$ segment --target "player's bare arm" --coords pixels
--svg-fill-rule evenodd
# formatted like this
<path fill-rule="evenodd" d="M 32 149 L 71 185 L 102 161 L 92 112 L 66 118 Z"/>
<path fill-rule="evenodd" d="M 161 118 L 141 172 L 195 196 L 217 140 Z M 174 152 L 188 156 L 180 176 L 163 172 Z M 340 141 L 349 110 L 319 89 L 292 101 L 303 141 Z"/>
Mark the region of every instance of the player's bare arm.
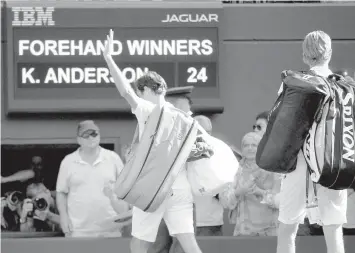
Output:
<path fill-rule="evenodd" d="M 137 106 L 139 98 L 136 94 L 132 88 L 130 84 L 123 74 L 121 70 L 112 58 L 113 43 L 114 33 L 112 29 L 110 29 L 110 32 L 108 36 L 107 34 L 107 38 L 104 51 L 104 58 L 107 64 L 116 87 L 120 93 L 122 97 L 124 97 L 126 100 L 130 105 L 132 109 L 135 109 Z"/>

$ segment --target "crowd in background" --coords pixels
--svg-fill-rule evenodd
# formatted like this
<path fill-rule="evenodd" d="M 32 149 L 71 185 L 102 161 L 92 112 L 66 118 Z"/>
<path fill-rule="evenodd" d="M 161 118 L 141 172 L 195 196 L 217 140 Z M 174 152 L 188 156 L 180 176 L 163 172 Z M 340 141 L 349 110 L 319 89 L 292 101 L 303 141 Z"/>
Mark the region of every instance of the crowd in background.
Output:
<path fill-rule="evenodd" d="M 42 157 L 34 156 L 28 169 L 22 170 L 12 175 L 1 178 L 1 185 L 16 182 L 16 189 L 1 193 L 1 230 L 11 232 L 61 232 L 75 236 L 104 236 L 121 237 L 125 228 L 129 231 L 130 223 L 114 224 L 117 214 L 126 212 L 132 207 L 115 198 L 112 185 L 122 169 L 130 151 L 130 144 L 123 145 L 121 156 L 109 150 L 100 147 L 100 130 L 92 120 L 80 123 L 77 129 L 78 144 L 83 151 L 78 150 L 65 157 L 60 166 L 60 171 L 58 175 L 56 191 L 49 191 L 44 182 Z M 254 127 L 242 138 L 240 150 L 232 147 L 235 154 L 239 161 L 239 169 L 228 189 L 212 198 L 195 198 L 196 234 L 200 236 L 222 236 L 224 221 L 223 216 L 226 209 L 228 213 L 228 221 L 235 226 L 233 236 L 276 236 L 278 227 L 278 214 L 279 196 L 283 175 L 262 170 L 256 163 L 255 158 L 258 145 L 266 131 L 268 116 L 268 112 L 263 112 L 256 116 Z M 344 234 L 355 234 L 355 194 L 354 189 L 348 189 L 348 223 L 344 225 Z M 240 3 L 309 3 L 332 2 L 337 1 L 304 1 L 242 0 L 238 1 L 221 1 L 225 4 Z M 319 235 L 323 233 L 320 225 L 310 225 L 307 218 L 298 231 L 298 235 Z M 208 133 L 212 133 L 212 124 L 208 118 L 201 116 L 195 117 Z M 94 145 L 98 146 L 98 154 L 91 154 L 84 149 L 90 149 Z M 170 98 L 170 102 L 177 107 L 178 100 Z M 81 188 L 82 182 L 89 183 L 86 188 Z M 185 95 L 189 105 L 191 107 L 191 99 Z M 99 174 L 95 169 L 104 167 Z"/>
<path fill-rule="evenodd" d="M 130 206 L 119 203 L 114 204 L 114 194 L 104 181 L 100 182 L 99 177 L 90 175 L 85 171 L 81 174 L 76 170 L 72 176 L 69 168 L 60 171 L 57 184 L 67 192 L 74 191 L 73 195 L 66 196 L 72 199 L 69 204 L 77 207 L 68 207 L 69 211 L 68 215 L 75 216 L 74 221 L 64 223 L 69 226 L 63 229 L 63 222 L 59 215 L 56 198 L 56 192 L 48 190 L 43 182 L 42 169 L 42 158 L 34 155 L 29 169 L 20 171 L 7 177 L 1 177 L 2 184 L 16 181 L 22 186 L 15 191 L 3 192 L 1 200 L 1 227 L 2 231 L 38 232 L 43 231 L 49 232 L 53 231 L 66 232 L 75 222 L 77 227 L 86 226 L 85 221 L 95 222 L 98 231 L 103 227 L 112 222 L 116 214 L 128 210 Z M 234 181 L 226 191 L 209 200 L 195 198 L 196 212 L 197 235 L 223 236 L 223 213 L 227 208 L 229 222 L 235 225 L 233 236 L 273 236 L 277 235 L 278 219 L 278 194 L 280 190 L 283 175 L 268 172 L 259 168 L 255 161 L 257 147 L 266 129 L 268 112 L 264 112 L 257 115 L 253 130 L 245 135 L 242 140 L 240 152 L 235 152 L 240 164 L 239 169 Z M 105 176 L 109 182 L 113 182 L 125 163 L 130 150 L 130 145 L 123 145 L 121 157 L 112 151 L 104 150 L 103 160 L 113 164 L 113 173 L 108 172 Z M 91 121 L 86 121 L 78 127 L 78 134 L 84 141 L 79 143 L 80 147 L 93 144 L 85 141 L 97 138 L 99 134 L 99 128 Z M 299 235 L 321 235 L 323 230 L 317 225 L 309 225 L 307 218 L 300 228 Z M 86 189 L 87 192 L 75 192 L 75 184 L 80 184 L 80 180 L 93 180 L 91 185 L 96 185 L 96 188 Z M 349 210 L 349 221 L 344 226 L 345 234 L 354 234 L 355 221 Z M 205 116 L 195 116 L 201 125 L 212 133 L 211 121 Z M 355 191 L 349 188 L 349 209 L 353 210 L 355 203 Z M 113 226 L 108 229 L 114 232 L 110 236 L 120 237 L 123 228 L 119 226 Z M 70 186 L 66 183 L 69 175 L 79 181 Z M 61 164 L 61 169 L 68 163 L 79 162 L 74 159 L 68 162 L 68 155 Z M 84 207 L 83 202 L 89 202 L 92 211 L 84 211 L 90 206 Z M 88 213 L 88 221 L 84 218 L 86 212 Z M 87 199 L 83 201 L 82 197 L 87 195 Z M 80 234 L 76 236 L 84 236 L 88 234 Z M 127 230 L 131 224 L 127 223 Z M 99 140 L 95 143 L 99 146 Z"/>

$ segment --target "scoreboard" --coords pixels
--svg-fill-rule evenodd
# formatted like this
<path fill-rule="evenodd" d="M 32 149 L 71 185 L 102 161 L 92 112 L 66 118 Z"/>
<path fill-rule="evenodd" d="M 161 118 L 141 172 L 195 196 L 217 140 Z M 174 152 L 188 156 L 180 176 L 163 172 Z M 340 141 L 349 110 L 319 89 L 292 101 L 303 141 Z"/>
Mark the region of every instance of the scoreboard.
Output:
<path fill-rule="evenodd" d="M 221 7 L 214 3 L 210 5 L 205 3 L 191 7 L 186 4 L 172 7 L 164 3 L 157 7 L 142 7 L 138 2 L 135 6 L 99 5 L 91 6 L 84 3 L 76 5 L 64 3 L 53 6 L 49 2 L 46 6 L 30 5 L 19 6 L 14 3 L 9 4 L 4 8 L 3 35 L 4 39 L 3 51 L 5 62 L 3 66 L 4 80 L 7 85 L 7 113 L 63 112 L 130 112 L 129 106 L 115 89 L 114 84 L 102 55 L 106 39 L 110 29 L 114 31 L 114 49 L 113 58 L 129 81 L 133 82 L 147 71 L 155 71 L 164 77 L 169 87 L 193 85 L 195 88 L 192 95 L 196 111 L 222 112 L 223 108 L 219 98 L 219 71 L 218 67 L 220 44 Z"/>

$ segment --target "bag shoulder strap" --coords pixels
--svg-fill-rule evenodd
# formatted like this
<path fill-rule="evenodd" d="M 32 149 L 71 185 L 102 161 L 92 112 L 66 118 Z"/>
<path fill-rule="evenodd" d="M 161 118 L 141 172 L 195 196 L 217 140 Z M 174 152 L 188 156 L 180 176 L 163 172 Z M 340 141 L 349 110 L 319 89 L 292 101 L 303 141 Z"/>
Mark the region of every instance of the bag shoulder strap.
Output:
<path fill-rule="evenodd" d="M 137 123 L 137 124 L 134 134 L 131 145 L 131 149 L 133 146 L 133 145 L 138 143 L 140 138 L 139 137 L 139 122 L 138 122 Z M 150 117 L 150 114 L 147 118 L 146 122 L 145 123 L 146 125 L 147 120 L 148 121 Z M 137 122 L 138 120 L 137 118 Z"/>
<path fill-rule="evenodd" d="M 139 137 L 139 122 L 137 122 L 137 124 L 133 138 L 131 145 L 132 147 L 133 145 L 138 143 L 140 138 Z M 163 106 L 160 112 L 159 120 L 158 121 L 155 132 L 156 132 L 160 124 L 161 120 L 164 110 L 165 106 Z M 147 121 L 146 119 L 145 124 L 147 123 L 150 117 L 150 114 L 147 118 Z"/>
<path fill-rule="evenodd" d="M 334 96 L 334 91 L 333 93 L 332 87 L 328 78 L 317 74 L 314 70 L 310 70 L 308 71 L 302 71 L 302 73 L 308 74 L 319 77 L 320 78 L 323 80 L 328 88 L 330 96 L 325 98 L 322 103 L 322 106 L 319 107 L 316 112 L 314 118 L 318 124 L 322 116 L 323 110 L 323 106 L 328 102 L 330 98 Z"/>

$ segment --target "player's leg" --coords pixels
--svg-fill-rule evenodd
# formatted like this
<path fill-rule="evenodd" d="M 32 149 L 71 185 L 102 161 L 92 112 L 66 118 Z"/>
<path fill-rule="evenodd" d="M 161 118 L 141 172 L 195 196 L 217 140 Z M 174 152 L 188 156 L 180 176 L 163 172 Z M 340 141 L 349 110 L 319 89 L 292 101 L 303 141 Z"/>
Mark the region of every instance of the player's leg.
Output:
<path fill-rule="evenodd" d="M 327 253 L 345 253 L 344 245 L 342 225 L 347 222 L 346 216 L 347 206 L 347 190 L 336 191 L 338 190 L 332 190 L 322 187 L 318 187 L 318 198 L 320 214 L 323 224 L 323 230 L 327 248 Z"/>
<path fill-rule="evenodd" d="M 287 224 L 280 222 L 278 230 L 277 247 L 277 253 L 295 253 L 295 241 L 299 224 L 297 223 L 291 224 Z"/>
<path fill-rule="evenodd" d="M 326 242 L 327 248 L 327 252 L 330 253 L 345 253 L 343 237 L 342 225 L 324 225 L 323 227 L 324 237 Z"/>
<path fill-rule="evenodd" d="M 165 210 L 165 201 L 155 212 L 151 213 L 145 212 L 133 206 L 132 215 L 132 235 L 133 237 L 130 245 L 131 249 L 131 253 L 147 253 L 149 249 L 156 239 L 158 231 L 159 225 L 163 217 Z"/>
<path fill-rule="evenodd" d="M 176 237 L 173 237 L 173 243 L 170 250 L 170 253 L 184 253 L 184 251 L 179 241 Z M 195 235 L 197 235 L 196 218 L 196 207 L 194 203 L 193 206 L 193 220 Z"/>
<path fill-rule="evenodd" d="M 164 220 L 163 218 L 160 224 L 156 240 L 153 245 L 151 245 L 148 251 L 148 253 L 169 253 L 170 249 L 171 248 L 173 243 L 173 239 L 170 235 L 167 227 Z"/>
<path fill-rule="evenodd" d="M 297 167 L 294 171 L 286 175 L 286 177 L 282 180 L 280 193 L 279 216 L 279 220 L 280 222 L 278 230 L 277 253 L 295 253 L 295 241 L 299 224 L 304 222 L 304 220 L 306 213 L 306 180 L 307 166 L 302 153 L 300 152 L 298 156 Z"/>
<path fill-rule="evenodd" d="M 202 253 L 202 252 L 198 244 L 195 236 L 194 233 L 180 233 L 182 234 L 177 234 L 175 235 L 185 253 Z"/>
<path fill-rule="evenodd" d="M 148 252 L 148 250 L 152 243 L 144 240 L 139 239 L 133 236 L 131 240 L 130 248 L 131 252 L 132 253 L 144 253 Z"/>
<path fill-rule="evenodd" d="M 168 228 L 171 235 L 177 238 L 181 247 L 185 253 L 200 253 L 202 252 L 199 247 L 194 233 L 193 210 L 193 198 L 190 190 L 174 190 L 173 196 L 169 199 L 169 203 L 165 213 L 164 218 Z"/>

